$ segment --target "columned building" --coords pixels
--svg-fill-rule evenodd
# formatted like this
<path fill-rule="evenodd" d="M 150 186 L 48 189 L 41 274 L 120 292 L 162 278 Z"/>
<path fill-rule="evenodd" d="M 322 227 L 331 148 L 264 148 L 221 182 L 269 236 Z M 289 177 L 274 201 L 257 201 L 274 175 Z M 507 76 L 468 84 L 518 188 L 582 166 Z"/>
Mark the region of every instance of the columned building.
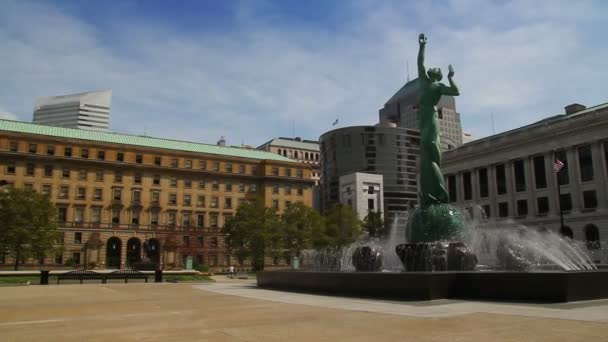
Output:
<path fill-rule="evenodd" d="M 321 149 L 321 164 L 322 172 L 321 183 L 323 208 L 327 209 L 334 204 L 339 203 L 340 177 L 357 172 L 382 175 L 383 179 L 383 192 L 385 217 L 390 218 L 394 213 L 404 211 L 417 204 L 418 200 L 417 189 L 417 160 L 419 156 L 419 131 L 397 127 L 393 124 L 385 122 L 375 126 L 355 126 L 336 129 L 325 133 L 320 137 Z"/>
<path fill-rule="evenodd" d="M 39 98 L 36 102 L 33 117 L 33 123 L 54 126 L 70 128 L 76 128 L 101 131 L 107 131 L 109 127 L 110 112 L 111 104 L 111 90 L 88 92 L 58 96 L 46 97 Z"/>
<path fill-rule="evenodd" d="M 587 241 L 587 245 L 591 250 L 598 249 L 601 240 L 608 240 L 608 103 L 589 108 L 575 104 L 566 107 L 566 113 L 545 119 L 530 125 L 474 141 L 444 153 L 442 168 L 446 178 L 450 201 L 460 206 L 477 218 L 484 212 L 487 218 L 497 223 L 508 225 L 510 219 L 540 229 L 549 229 L 578 240 Z M 556 175 L 554 168 L 555 159 L 564 163 L 563 169 Z M 564 227 L 560 223 L 560 208 L 564 219 Z"/>
<path fill-rule="evenodd" d="M 25 266 L 76 264 L 106 268 L 125 268 L 142 259 L 144 241 L 152 252 L 151 258 L 166 268 L 182 266 L 188 256 L 214 270 L 226 268 L 231 264 L 246 269 L 250 261 L 236 258 L 227 247 L 222 227 L 244 201 L 259 199 L 267 206 L 281 212 L 292 203 L 300 202 L 312 206 L 312 188 L 314 184 L 309 166 L 269 152 L 150 137 L 46 126 L 0 119 L 0 179 L 8 182 L 7 186 L 31 189 L 47 195 L 57 208 L 59 229 L 63 234 L 64 253 L 22 261 Z M 286 266 L 287 260 L 269 260 L 268 265 Z M 0 264 L 10 265 L 12 261 L 0 254 Z"/>

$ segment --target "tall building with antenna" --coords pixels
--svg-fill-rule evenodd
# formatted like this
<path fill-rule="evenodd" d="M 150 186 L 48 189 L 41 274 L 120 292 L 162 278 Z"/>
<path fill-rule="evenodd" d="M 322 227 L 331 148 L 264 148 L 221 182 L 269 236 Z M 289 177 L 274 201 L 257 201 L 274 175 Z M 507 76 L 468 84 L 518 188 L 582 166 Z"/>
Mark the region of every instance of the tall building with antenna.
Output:
<path fill-rule="evenodd" d="M 39 98 L 36 102 L 33 115 L 33 123 L 54 126 L 69 128 L 75 128 L 100 131 L 107 131 L 109 127 L 110 112 L 112 91 L 110 90 L 87 92 L 57 96 Z"/>
<path fill-rule="evenodd" d="M 419 90 L 418 77 L 408 82 L 391 97 L 379 111 L 379 119 L 381 123 L 386 121 L 394 123 L 399 127 L 419 130 L 418 103 Z M 442 96 L 437 107 L 440 126 L 440 137 L 442 144 L 444 150 L 451 149 L 456 147 L 462 145 L 462 127 L 460 117 L 460 113 L 456 112 L 455 98 L 452 96 Z"/>

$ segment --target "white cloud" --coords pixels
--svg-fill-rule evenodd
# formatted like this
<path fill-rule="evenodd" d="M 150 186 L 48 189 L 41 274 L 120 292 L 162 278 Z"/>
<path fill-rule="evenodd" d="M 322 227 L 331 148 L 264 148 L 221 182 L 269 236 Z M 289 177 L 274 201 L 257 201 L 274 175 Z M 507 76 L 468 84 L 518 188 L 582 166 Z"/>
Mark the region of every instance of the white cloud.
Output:
<path fill-rule="evenodd" d="M 15 114 L 5 111 L 0 108 L 0 119 L 13 120 L 17 120 L 17 116 Z"/>
<path fill-rule="evenodd" d="M 0 76 L 5 85 L 0 96 L 0 105 L 25 120 L 30 120 L 35 97 L 96 89 L 113 88 L 112 128 L 117 131 L 154 135 L 213 143 L 223 135 L 233 144 L 260 144 L 275 136 L 291 135 L 293 125 L 296 135 L 314 139 L 329 128 L 338 114 L 342 125 L 375 123 L 377 111 L 405 80 L 405 61 L 409 60 L 411 75 L 415 76 L 417 33 L 423 30 L 429 35 L 428 66 L 454 64 L 462 92 L 457 102 L 466 129 L 480 137 L 491 133 L 489 114 L 493 113 L 499 131 L 519 126 L 561 111 L 563 106 L 576 101 L 592 105 L 606 100 L 602 91 L 608 53 L 581 23 L 607 26 L 596 17 L 595 3 L 511 2 L 502 3 L 454 0 L 443 6 L 432 6 L 436 2 L 360 2 L 344 9 L 344 17 L 336 29 L 305 26 L 272 26 L 254 17 L 247 1 L 238 12 L 234 29 L 223 32 L 179 32 L 173 27 L 139 20 L 136 25 L 118 21 L 112 27 L 111 35 L 85 21 L 45 4 L 17 2 L 2 3 L 0 13 Z M 272 4 L 265 3 L 265 11 L 272 11 Z"/>

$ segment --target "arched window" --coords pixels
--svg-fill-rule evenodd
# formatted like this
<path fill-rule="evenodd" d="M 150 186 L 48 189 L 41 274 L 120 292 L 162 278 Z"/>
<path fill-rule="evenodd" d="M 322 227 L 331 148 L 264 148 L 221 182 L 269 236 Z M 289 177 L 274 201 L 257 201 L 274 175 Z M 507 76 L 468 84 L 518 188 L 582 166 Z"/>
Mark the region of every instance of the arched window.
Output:
<path fill-rule="evenodd" d="M 281 151 L 282 153 L 281 149 L 278 149 L 278 154 L 281 155 Z"/>
<path fill-rule="evenodd" d="M 309 159 L 309 155 L 308 152 L 305 152 L 305 159 L 308 160 Z"/>
<path fill-rule="evenodd" d="M 298 158 L 298 152 L 296 151 L 294 151 L 293 158 L 296 159 Z"/>
<path fill-rule="evenodd" d="M 585 226 L 584 230 L 588 249 L 598 249 L 600 246 L 600 239 L 598 227 L 592 224 L 589 224 Z"/>
<path fill-rule="evenodd" d="M 567 237 L 571 239 L 573 239 L 573 234 L 572 229 L 568 226 L 563 226 L 560 230 L 560 234 L 565 237 Z"/>
<path fill-rule="evenodd" d="M 319 155 L 317 152 L 316 157 L 317 162 L 319 159 Z"/>
<path fill-rule="evenodd" d="M 287 150 L 283 150 L 283 156 L 286 157 L 287 155 Z"/>

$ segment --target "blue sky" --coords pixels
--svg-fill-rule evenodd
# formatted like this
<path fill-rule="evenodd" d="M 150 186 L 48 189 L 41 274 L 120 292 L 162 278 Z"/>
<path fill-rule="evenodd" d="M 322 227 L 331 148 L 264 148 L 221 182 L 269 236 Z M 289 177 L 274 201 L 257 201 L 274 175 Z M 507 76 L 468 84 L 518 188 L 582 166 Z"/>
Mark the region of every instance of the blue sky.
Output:
<path fill-rule="evenodd" d="M 30 121 L 36 97 L 112 88 L 111 130 L 179 139 L 213 143 L 225 135 L 229 144 L 258 145 L 276 136 L 299 136 L 313 140 L 329 129 L 337 116 L 341 126 L 376 123 L 379 109 L 405 81 L 407 60 L 414 78 L 418 32 L 428 34 L 427 67 L 454 65 L 462 95 L 456 100 L 465 130 L 480 138 L 492 133 L 491 115 L 497 133 L 563 112 L 563 107 L 575 101 L 589 106 L 607 102 L 608 48 L 604 35 L 608 30 L 608 2 L 599 1 L 496 1 L 474 0 L 431 1 L 114 1 L 0 1 L 0 117 Z"/>

